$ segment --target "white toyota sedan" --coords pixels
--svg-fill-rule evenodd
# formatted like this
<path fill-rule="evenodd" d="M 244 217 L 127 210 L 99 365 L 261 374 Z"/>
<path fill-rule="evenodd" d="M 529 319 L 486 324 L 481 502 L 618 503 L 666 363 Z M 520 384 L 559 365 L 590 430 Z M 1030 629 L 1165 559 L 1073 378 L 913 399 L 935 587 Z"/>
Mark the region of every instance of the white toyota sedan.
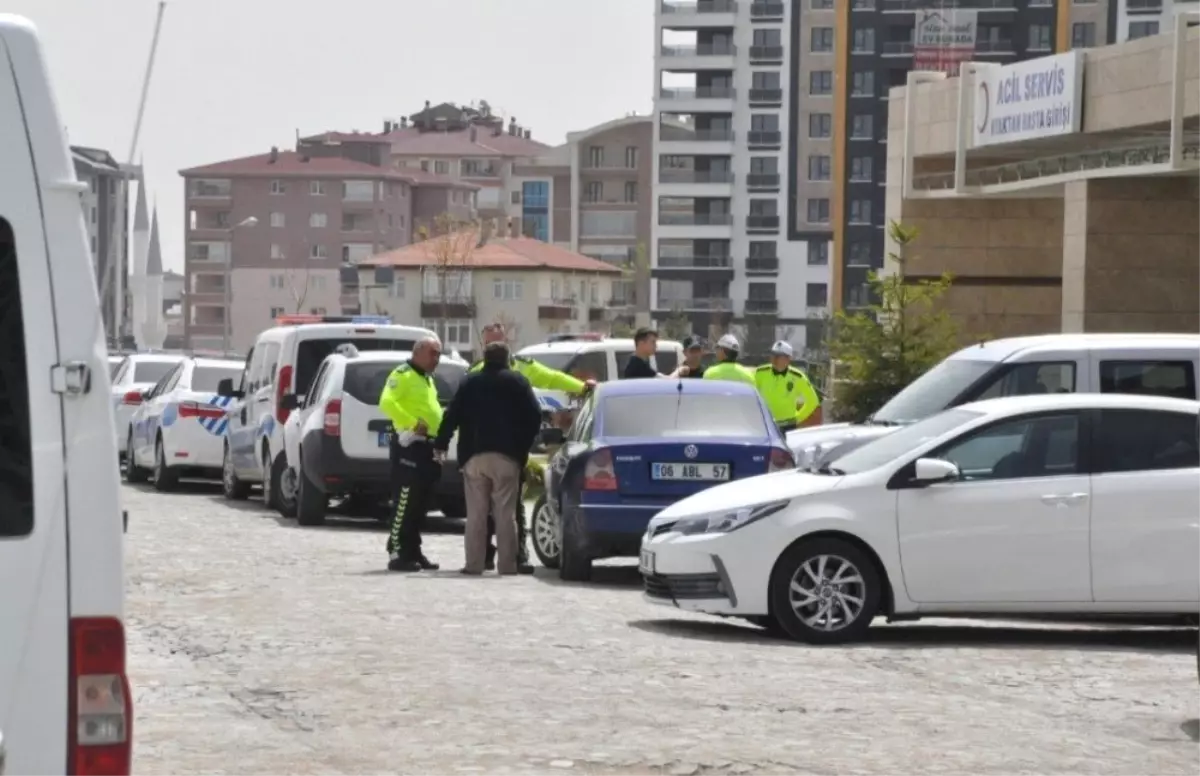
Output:
<path fill-rule="evenodd" d="M 877 615 L 893 620 L 981 614 L 1197 614 L 1200 606 L 1200 401 L 1133 395 L 1057 394 L 995 399 L 947 410 L 838 456 L 816 471 L 789 471 L 728 483 L 674 504 L 654 517 L 644 538 L 640 563 L 647 601 L 692 611 L 744 618 L 809 643 L 828 644 L 860 639 Z"/>

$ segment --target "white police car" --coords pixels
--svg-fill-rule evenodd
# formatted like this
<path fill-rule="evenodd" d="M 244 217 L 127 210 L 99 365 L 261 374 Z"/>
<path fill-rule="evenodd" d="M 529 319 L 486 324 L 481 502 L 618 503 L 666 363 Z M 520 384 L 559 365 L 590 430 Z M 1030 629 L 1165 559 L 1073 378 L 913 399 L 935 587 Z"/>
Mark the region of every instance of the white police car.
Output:
<path fill-rule="evenodd" d="M 545 343 L 527 346 L 519 351 L 516 355 L 534 360 L 547 367 L 574 376 L 581 380 L 592 379 L 599 383 L 619 379 L 634 352 L 634 340 L 626 338 L 610 338 L 597 334 L 580 334 L 576 335 L 558 335 Z M 659 339 L 652 363 L 660 373 L 670 374 L 684 361 L 681 342 Z M 539 401 L 558 412 L 571 410 L 573 400 L 565 393 L 556 391 L 540 391 Z"/>
<path fill-rule="evenodd" d="M 184 357 L 182 354 L 152 353 L 139 353 L 125 356 L 112 375 L 111 384 L 111 393 L 115 419 L 115 432 L 119 453 L 123 457 L 128 448 L 133 415 L 144 399 L 145 392 L 151 389 L 165 376 L 173 370 Z"/>
<path fill-rule="evenodd" d="M 239 376 L 242 364 L 236 361 L 187 357 L 148 391 L 133 416 L 126 454 L 126 480 L 133 483 L 145 481 L 152 473 L 156 490 L 165 491 L 174 489 L 181 475 L 212 476 L 221 471 L 224 436 L 227 424 L 227 408 L 233 399 L 216 395 L 219 381 Z"/>
<path fill-rule="evenodd" d="M 232 398 L 223 456 L 222 477 L 224 495 L 230 499 L 246 499 L 252 485 L 262 484 L 265 506 L 287 513 L 294 509 L 295 490 L 283 478 L 288 466 L 283 443 L 283 427 L 292 412 L 280 404 L 285 395 L 294 394 L 300 401 L 306 396 L 322 363 L 339 345 L 352 344 L 359 351 L 411 351 L 418 340 L 435 335 L 429 329 L 391 324 L 390 318 L 379 316 L 344 316 L 286 315 L 277 319 L 278 325 L 260 333 L 247 356 L 240 378 L 224 381 L 218 388 L 219 395 Z"/>

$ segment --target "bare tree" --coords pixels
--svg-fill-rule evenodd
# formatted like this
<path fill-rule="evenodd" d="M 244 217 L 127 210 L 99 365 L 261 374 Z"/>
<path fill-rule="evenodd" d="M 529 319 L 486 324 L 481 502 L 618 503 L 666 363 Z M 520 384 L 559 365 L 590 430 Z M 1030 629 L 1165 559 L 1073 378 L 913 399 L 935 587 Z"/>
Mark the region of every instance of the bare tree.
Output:
<path fill-rule="evenodd" d="M 419 227 L 418 234 L 427 262 L 424 272 L 433 272 L 436 278 L 438 336 L 445 337 L 450 305 L 472 305 L 470 295 L 466 293 L 468 284 L 468 271 L 475 250 L 483 245 L 488 236 L 481 224 L 445 213 L 436 217 L 430 225 Z"/>
<path fill-rule="evenodd" d="M 310 270 L 306 268 L 302 270 L 290 269 L 286 271 L 285 276 L 286 283 L 294 304 L 293 313 L 299 313 L 307 299 L 311 284 Z"/>

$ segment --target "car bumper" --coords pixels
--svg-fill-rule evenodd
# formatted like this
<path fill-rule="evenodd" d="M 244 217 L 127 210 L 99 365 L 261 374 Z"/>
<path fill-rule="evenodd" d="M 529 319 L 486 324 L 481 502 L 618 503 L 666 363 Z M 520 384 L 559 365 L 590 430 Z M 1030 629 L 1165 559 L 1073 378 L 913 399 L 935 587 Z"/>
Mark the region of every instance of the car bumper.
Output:
<path fill-rule="evenodd" d="M 645 599 L 651 603 L 704 613 L 747 616 L 768 614 L 769 580 L 776 556 L 760 543 L 755 542 L 754 525 L 729 534 L 712 534 L 687 536 L 677 533 L 667 533 L 644 540 L 642 546 L 642 569 Z"/>
<path fill-rule="evenodd" d="M 583 524 L 590 545 L 596 548 L 608 557 L 637 557 L 648 523 L 664 506 L 658 505 L 623 504 L 619 505 L 589 504 L 581 504 Z"/>

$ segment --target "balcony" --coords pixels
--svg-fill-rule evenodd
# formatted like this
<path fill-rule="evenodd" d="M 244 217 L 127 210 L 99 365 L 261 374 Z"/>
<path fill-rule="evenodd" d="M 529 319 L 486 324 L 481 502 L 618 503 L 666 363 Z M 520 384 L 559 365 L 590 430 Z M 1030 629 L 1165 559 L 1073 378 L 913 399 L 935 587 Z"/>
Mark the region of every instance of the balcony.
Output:
<path fill-rule="evenodd" d="M 777 315 L 779 312 L 779 304 L 777 299 L 747 299 L 744 306 L 744 311 L 746 315 Z"/>
<path fill-rule="evenodd" d="M 723 213 L 695 213 L 659 212 L 659 225 L 666 226 L 733 226 L 733 214 Z"/>
<path fill-rule="evenodd" d="M 420 309 L 421 317 L 425 319 L 470 319 L 475 317 L 476 305 L 473 296 L 469 294 L 454 294 L 440 295 L 425 293 L 422 297 Z"/>
<path fill-rule="evenodd" d="M 752 191 L 765 191 L 778 190 L 781 185 L 781 176 L 777 173 L 751 173 L 746 176 L 746 189 Z"/>
<path fill-rule="evenodd" d="M 780 88 L 753 88 L 749 90 L 749 103 L 752 105 L 777 105 L 782 103 L 783 99 L 783 90 Z"/>
<path fill-rule="evenodd" d="M 655 269 L 685 269 L 689 270 L 718 269 L 732 269 L 732 257 L 728 255 L 711 254 L 707 255 L 659 255 Z"/>
<path fill-rule="evenodd" d="M 638 165 L 630 166 L 624 160 L 616 161 L 608 161 L 602 160 L 590 159 L 583 161 L 581 168 L 583 172 L 594 173 L 615 172 L 636 173 L 638 170 Z"/>
<path fill-rule="evenodd" d="M 601 322 L 607 319 L 609 308 L 603 306 L 591 305 L 588 310 L 588 320 L 592 323 Z"/>
<path fill-rule="evenodd" d="M 694 170 L 660 169 L 659 182 L 666 184 L 730 184 L 734 182 L 734 175 L 732 171 L 716 170 Z"/>
<path fill-rule="evenodd" d="M 780 0 L 754 0 L 750 5 L 750 16 L 752 21 L 779 21 L 783 19 L 785 15 L 785 4 Z"/>
<path fill-rule="evenodd" d="M 460 168 L 460 174 L 462 178 L 493 179 L 501 177 L 502 173 L 501 169 L 498 165 L 485 164 L 481 165 L 468 162 L 463 162 Z"/>
<path fill-rule="evenodd" d="M 753 214 L 746 217 L 746 227 L 747 231 L 768 232 L 779 231 L 780 217 L 777 215 L 759 215 Z"/>
<path fill-rule="evenodd" d="M 733 57 L 736 53 L 736 47 L 731 44 L 681 44 L 677 45 L 664 45 L 660 47 L 661 56 L 665 58 L 718 57 Z"/>
<path fill-rule="evenodd" d="M 946 8 L 947 11 L 958 10 L 1014 10 L 1016 0 L 958 0 L 952 8 Z M 901 13 L 927 9 L 931 6 L 928 0 L 878 0 L 879 7 L 883 12 Z M 1035 5 L 1031 1 L 1030 5 Z"/>
<path fill-rule="evenodd" d="M 718 298 L 694 298 L 688 299 L 680 298 L 658 299 L 654 307 L 655 311 L 708 312 L 723 312 L 732 310 L 732 301 L 726 297 Z"/>
<path fill-rule="evenodd" d="M 914 49 L 914 45 L 912 41 L 885 41 L 882 46 L 882 54 L 887 55 L 911 55 Z"/>
<path fill-rule="evenodd" d="M 777 256 L 769 257 L 761 257 L 751 256 L 746 259 L 745 270 L 747 274 L 777 274 L 779 270 L 779 259 Z"/>
<path fill-rule="evenodd" d="M 231 180 L 193 180 L 189 187 L 188 198 L 217 200 L 231 198 Z"/>
<path fill-rule="evenodd" d="M 729 100 L 734 98 L 736 93 L 734 87 L 710 86 L 708 87 L 676 87 L 660 89 L 660 98 L 664 100 L 684 101 L 689 100 Z"/>
<path fill-rule="evenodd" d="M 555 298 L 538 300 L 538 319 L 543 320 L 569 320 L 575 318 L 576 300 L 572 297 Z"/>
<path fill-rule="evenodd" d="M 694 0 L 690 3 L 686 0 L 665 0 L 660 5 L 660 11 L 665 16 L 679 16 L 695 14 L 733 14 L 736 10 L 735 0 Z"/>
<path fill-rule="evenodd" d="M 1133 14 L 1142 13 L 1157 13 L 1162 11 L 1163 7 L 1163 0 L 1126 0 L 1126 11 Z"/>
<path fill-rule="evenodd" d="M 749 52 L 749 58 L 752 63 L 761 63 L 782 62 L 784 58 L 784 54 L 785 48 L 781 45 L 751 45 Z"/>
<path fill-rule="evenodd" d="M 1013 42 L 1010 40 L 977 40 L 975 46 L 976 53 L 999 54 L 1011 54 L 1015 51 Z"/>
<path fill-rule="evenodd" d="M 782 133 L 779 131 L 764 131 L 760 130 L 756 131 L 752 130 L 747 135 L 747 144 L 750 149 L 761 149 L 780 148 L 782 144 Z"/>

